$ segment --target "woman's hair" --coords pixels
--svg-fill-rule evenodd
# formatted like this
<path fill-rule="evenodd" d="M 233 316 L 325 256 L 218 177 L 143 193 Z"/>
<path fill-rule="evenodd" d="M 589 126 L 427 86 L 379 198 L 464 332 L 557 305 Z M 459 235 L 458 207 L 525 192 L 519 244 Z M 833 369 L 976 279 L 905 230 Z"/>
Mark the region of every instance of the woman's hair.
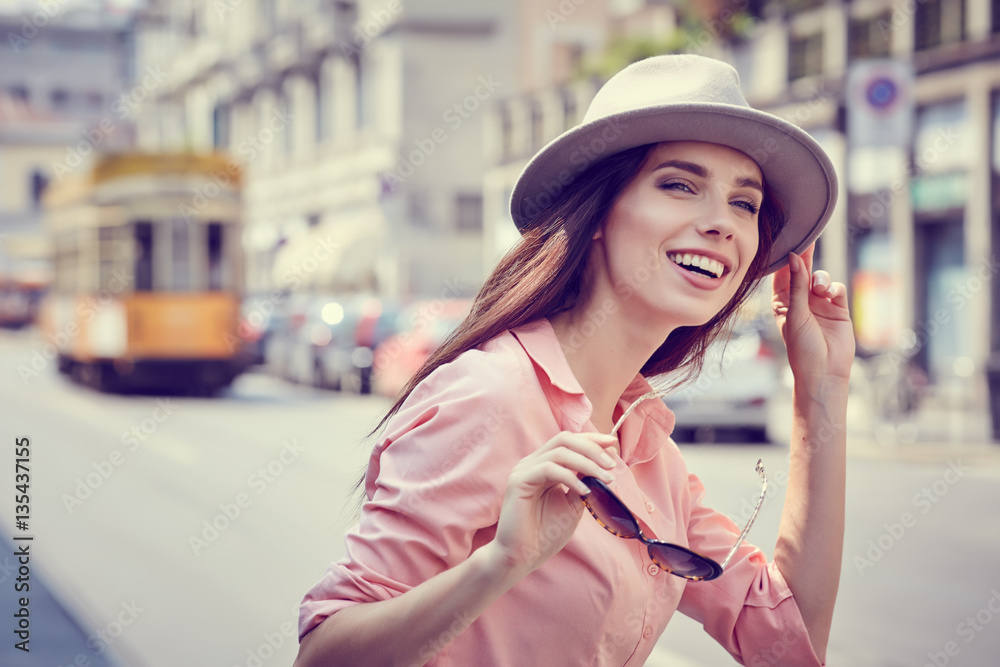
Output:
<path fill-rule="evenodd" d="M 513 249 L 504 256 L 482 286 L 467 317 L 409 380 L 391 407 L 372 432 L 377 432 L 400 408 L 413 389 L 439 366 L 451 362 L 464 352 L 476 348 L 506 331 L 571 308 L 585 287 L 585 273 L 593 237 L 623 190 L 636 177 L 654 143 L 619 152 L 595 163 L 557 194 Z M 765 273 L 774 239 L 784 223 L 783 214 L 777 201 L 769 195 L 766 186 L 758 218 L 759 236 L 758 251 L 742 283 L 729 303 L 706 324 L 675 328 L 640 370 L 646 377 L 680 370 L 679 382 L 689 380 L 700 372 L 709 346 L 727 326 Z"/>

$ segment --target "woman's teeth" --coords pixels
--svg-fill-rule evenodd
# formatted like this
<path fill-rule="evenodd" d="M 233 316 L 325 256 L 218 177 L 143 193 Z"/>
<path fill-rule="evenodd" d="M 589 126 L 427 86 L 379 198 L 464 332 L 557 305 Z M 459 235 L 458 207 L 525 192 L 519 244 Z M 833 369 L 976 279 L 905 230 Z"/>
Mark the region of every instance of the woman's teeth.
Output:
<path fill-rule="evenodd" d="M 716 260 L 696 254 L 686 253 L 668 253 L 667 257 L 679 265 L 688 270 L 715 278 L 719 278 L 723 273 L 725 268 L 723 264 Z"/>

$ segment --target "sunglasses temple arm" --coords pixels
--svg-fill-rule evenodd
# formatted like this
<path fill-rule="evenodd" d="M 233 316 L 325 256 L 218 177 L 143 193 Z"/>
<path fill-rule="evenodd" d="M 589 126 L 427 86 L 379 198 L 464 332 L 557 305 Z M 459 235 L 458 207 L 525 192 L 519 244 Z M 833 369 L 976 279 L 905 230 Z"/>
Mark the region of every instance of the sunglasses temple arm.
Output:
<path fill-rule="evenodd" d="M 738 539 L 721 564 L 723 571 L 735 554 L 749 532 L 762 506 L 766 494 L 767 482 L 761 470 L 761 475 L 763 482 L 760 496 L 753 512 L 748 522 L 740 534 Z M 757 465 L 760 466 L 760 461 Z"/>
<path fill-rule="evenodd" d="M 669 393 L 669 388 L 655 389 L 642 395 L 634 401 L 625 411 L 614 426 L 610 434 L 614 436 L 626 419 L 642 401 L 654 398 L 658 398 L 664 396 Z"/>

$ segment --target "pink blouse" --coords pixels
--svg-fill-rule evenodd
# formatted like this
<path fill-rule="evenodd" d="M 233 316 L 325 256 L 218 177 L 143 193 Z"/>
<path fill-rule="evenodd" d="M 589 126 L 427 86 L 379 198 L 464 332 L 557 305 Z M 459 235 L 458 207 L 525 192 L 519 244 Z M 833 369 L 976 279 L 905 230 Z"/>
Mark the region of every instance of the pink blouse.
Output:
<path fill-rule="evenodd" d="M 367 498 L 359 524 L 346 535 L 346 552 L 306 594 L 300 609 L 300 639 L 332 614 L 348 606 L 394 597 L 460 562 L 493 539 L 508 477 L 515 463 L 562 431 L 592 432 L 591 404 L 571 371 L 550 322 L 544 319 L 505 333 L 437 369 L 411 393 L 373 450 L 365 481 Z M 615 537 L 585 512 L 567 546 L 502 596 L 475 620 L 456 618 L 455 631 L 424 647 L 419 658 L 434 666 L 642 665 L 676 609 L 695 619 L 742 664 L 757 667 L 775 665 L 820 666 L 792 593 L 778 570 L 757 547 L 744 543 L 719 579 L 691 583 L 658 569 L 640 541 Z M 696 476 L 688 473 L 678 447 L 671 439 L 674 417 L 660 400 L 641 401 L 619 430 L 622 454 L 615 462 L 613 489 L 639 518 L 646 534 L 688 547 L 721 563 L 741 530 L 725 515 L 702 505 L 704 487 Z M 650 386 L 638 375 L 619 400 L 615 419 Z"/>

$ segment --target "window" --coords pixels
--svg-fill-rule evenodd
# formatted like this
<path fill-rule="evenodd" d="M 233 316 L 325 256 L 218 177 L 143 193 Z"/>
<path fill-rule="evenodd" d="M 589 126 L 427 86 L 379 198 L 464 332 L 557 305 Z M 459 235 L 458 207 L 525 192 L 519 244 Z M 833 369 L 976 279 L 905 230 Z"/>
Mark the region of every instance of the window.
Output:
<path fill-rule="evenodd" d="M 355 99 L 356 129 L 362 129 L 365 124 L 365 99 L 364 101 L 365 83 L 364 78 L 368 73 L 363 66 L 361 53 L 354 56 L 354 67 Z"/>
<path fill-rule="evenodd" d="M 933 218 L 916 226 L 914 243 L 916 308 L 917 322 L 938 324 L 933 334 L 927 336 L 924 344 L 917 347 L 915 359 L 930 376 L 932 382 L 937 383 L 954 377 L 954 360 L 967 355 L 972 346 L 970 339 L 971 323 L 968 308 L 960 309 L 954 305 L 954 297 L 964 289 L 968 278 L 966 266 L 964 225 L 961 217 L 945 216 Z M 949 318 L 936 318 L 935 313 L 949 313 Z"/>
<path fill-rule="evenodd" d="M 33 205 L 36 209 L 40 207 L 43 194 L 48 182 L 48 180 L 42 172 L 36 170 L 32 172 L 30 188 L 31 186 L 31 200 Z"/>
<path fill-rule="evenodd" d="M 823 56 L 823 39 L 822 32 L 803 37 L 792 37 L 789 44 L 788 73 L 788 80 L 793 81 L 804 77 L 822 74 Z"/>
<path fill-rule="evenodd" d="M 421 227 L 425 228 L 430 226 L 430 222 L 427 214 L 427 198 L 425 194 L 419 191 L 412 191 L 408 193 L 408 210 L 410 222 L 414 227 Z"/>
<path fill-rule="evenodd" d="M 197 8 L 192 9 L 189 15 L 187 25 L 187 30 L 190 37 L 198 37 L 203 31 L 202 22 L 199 13 L 199 9 Z"/>
<path fill-rule="evenodd" d="M 513 122 L 511 110 L 508 105 L 502 104 L 500 108 L 501 126 L 501 154 L 503 162 L 513 158 Z"/>
<path fill-rule="evenodd" d="M 578 106 L 575 94 L 570 90 L 565 90 L 562 92 L 563 112 L 563 129 L 569 129 L 575 126 L 577 122 L 577 114 Z"/>
<path fill-rule="evenodd" d="M 884 26 L 891 26 L 890 20 L 892 16 L 887 12 L 870 18 L 860 19 L 852 19 L 849 26 L 849 55 L 850 59 L 881 58 L 888 57 L 890 53 L 890 36 L 892 31 Z"/>
<path fill-rule="evenodd" d="M 276 27 L 277 14 L 276 7 L 276 0 L 261 0 L 259 6 L 261 23 L 264 27 L 265 31 L 270 30 Z"/>
<path fill-rule="evenodd" d="M 913 154 L 915 170 L 920 174 L 928 173 L 939 174 L 950 171 L 967 169 L 974 159 L 975 151 L 972 141 L 972 134 L 969 130 L 969 114 L 964 98 L 918 108 L 916 115 Z"/>
<path fill-rule="evenodd" d="M 224 148 L 228 146 L 230 141 L 229 137 L 230 129 L 229 125 L 230 115 L 229 108 L 222 106 L 216 106 L 213 110 L 212 122 L 213 142 L 214 148 Z"/>
<path fill-rule="evenodd" d="M 327 112 L 326 93 L 324 89 L 325 83 L 321 69 L 312 81 L 314 96 L 314 140 L 316 144 L 320 144 L 326 139 L 328 122 L 325 116 Z"/>
<path fill-rule="evenodd" d="M 786 9 L 789 13 L 794 13 L 817 7 L 823 4 L 825 0 L 785 0 L 784 5 Z"/>
<path fill-rule="evenodd" d="M 531 150 L 533 152 L 542 147 L 545 143 L 544 120 L 544 111 L 540 100 L 532 100 L 530 103 L 531 129 Z"/>
<path fill-rule="evenodd" d="M 283 125 L 276 133 L 278 135 L 279 148 L 286 157 L 292 155 L 294 142 L 294 130 L 290 123 Z M 283 86 L 281 91 L 278 95 L 277 100 L 277 105 L 281 112 L 285 117 L 294 119 L 299 110 L 291 106 L 295 97 L 286 93 Z"/>
<path fill-rule="evenodd" d="M 461 194 L 457 195 L 455 200 L 456 206 L 456 226 L 458 230 L 467 231 L 482 231 L 482 195 L 478 194 Z"/>
<path fill-rule="evenodd" d="M 103 227 L 98 229 L 98 260 L 99 264 L 98 281 L 98 289 L 113 289 L 118 284 L 112 282 L 116 277 L 122 274 L 121 269 L 122 254 L 118 246 L 118 227 Z"/>
<path fill-rule="evenodd" d="M 964 0 L 925 0 L 916 4 L 915 23 L 915 50 L 925 50 L 960 41 L 964 38 L 965 6 Z"/>
<path fill-rule="evenodd" d="M 69 94 L 66 90 L 60 89 L 56 89 L 51 92 L 50 97 L 51 103 L 54 108 L 62 109 L 68 106 L 69 100 Z"/>
<path fill-rule="evenodd" d="M 153 287 L 153 229 L 151 221 L 138 221 L 134 223 L 135 257 L 135 291 L 151 291 Z"/>
<path fill-rule="evenodd" d="M 173 219 L 171 227 L 171 257 L 172 289 L 178 291 L 186 291 L 191 289 L 190 242 L 189 225 L 184 219 Z"/>
<path fill-rule="evenodd" d="M 993 173 L 1000 176 L 1000 91 L 995 91 L 992 100 L 992 120 L 991 139 L 992 145 L 991 158 Z M 996 210 L 1000 214 L 1000 207 Z M 1000 237 L 996 238 L 1000 241 Z"/>
<path fill-rule="evenodd" d="M 224 233 L 224 226 L 218 222 L 210 222 L 208 226 L 208 290 L 217 291 L 230 287 L 229 263 L 225 254 Z"/>
<path fill-rule="evenodd" d="M 69 294 L 74 293 L 79 289 L 78 278 L 78 231 L 67 231 L 57 236 L 55 240 L 55 282 L 56 290 L 60 293 Z"/>

